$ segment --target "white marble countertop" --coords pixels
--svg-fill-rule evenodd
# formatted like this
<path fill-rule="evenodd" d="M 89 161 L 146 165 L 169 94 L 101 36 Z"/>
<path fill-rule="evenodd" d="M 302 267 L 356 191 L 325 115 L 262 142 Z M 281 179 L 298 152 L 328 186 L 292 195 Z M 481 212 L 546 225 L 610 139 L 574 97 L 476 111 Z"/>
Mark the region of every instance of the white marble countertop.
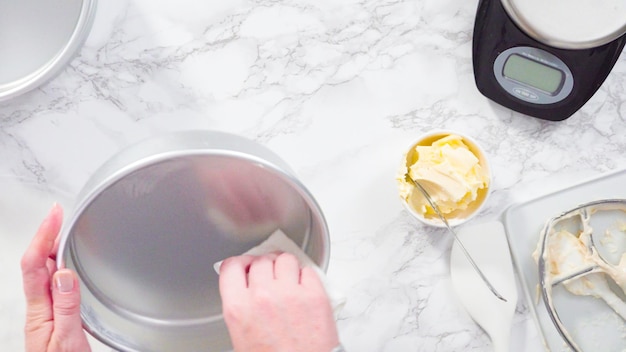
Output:
<path fill-rule="evenodd" d="M 581 110 L 563 122 L 549 122 L 514 113 L 485 99 L 474 84 L 471 56 L 472 31 L 477 1 L 421 0 L 269 0 L 199 1 L 101 0 L 93 29 L 79 56 L 58 76 L 40 88 L 0 104 L 0 175 L 76 194 L 93 171 L 109 157 L 132 142 L 167 131 L 187 129 L 212 129 L 240 134 L 266 145 L 289 163 L 323 208 L 331 233 L 332 253 L 328 274 L 344 291 L 349 299 L 337 322 L 347 351 L 491 351 L 490 339 L 466 314 L 452 290 L 449 274 L 449 254 L 453 239 L 442 230 L 428 227 L 409 216 L 400 203 L 394 179 L 402 154 L 414 138 L 433 129 L 451 129 L 473 136 L 491 156 L 494 187 L 486 207 L 474 221 L 497 219 L 507 206 L 595 175 L 626 168 L 626 56 L 622 56 L 604 85 Z M 50 203 L 23 208 L 22 215 L 6 204 L 16 201 L 4 192 L 0 222 L 20 220 L 28 231 L 3 235 L 2 262 L 5 292 L 0 298 L 0 345 L 11 351 L 22 350 L 23 307 L 18 259 Z M 539 333 L 521 295 L 514 320 L 511 351 L 536 351 L 541 348 Z"/>

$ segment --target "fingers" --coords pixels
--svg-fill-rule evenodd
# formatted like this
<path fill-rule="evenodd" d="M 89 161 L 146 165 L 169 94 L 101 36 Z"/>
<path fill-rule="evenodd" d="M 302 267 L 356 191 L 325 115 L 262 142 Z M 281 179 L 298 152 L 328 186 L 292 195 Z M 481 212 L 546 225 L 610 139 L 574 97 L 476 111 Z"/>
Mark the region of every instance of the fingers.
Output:
<path fill-rule="evenodd" d="M 262 286 L 268 282 L 272 282 L 274 279 L 274 263 L 273 259 L 267 256 L 260 256 L 255 258 L 253 262 L 251 263 L 248 278 L 249 287 L 252 288 Z"/>
<path fill-rule="evenodd" d="M 276 279 L 282 282 L 299 284 L 300 280 L 300 265 L 298 259 L 293 255 L 289 253 L 281 253 L 276 259 L 274 263 L 274 275 Z"/>
<path fill-rule="evenodd" d="M 220 294 L 223 301 L 231 298 L 232 297 L 238 297 L 244 289 L 245 290 L 248 286 L 248 272 L 251 264 L 255 257 L 251 256 L 247 256 L 242 256 L 232 257 L 223 261 L 220 267 L 219 284 Z"/>
<path fill-rule="evenodd" d="M 50 269 L 54 268 L 50 265 L 55 256 L 54 250 L 55 242 L 60 230 L 63 216 L 62 208 L 56 203 L 40 226 L 29 246 L 22 257 L 21 264 L 24 292 L 26 297 L 28 314 L 33 311 L 40 312 L 49 310 L 51 302 L 50 291 Z"/>
<path fill-rule="evenodd" d="M 84 335 L 82 328 L 82 324 L 80 314 L 80 297 L 78 280 L 75 274 L 70 269 L 61 269 L 56 272 L 53 277 L 52 298 L 53 296 L 53 313 L 55 324 L 54 331 L 55 337 L 60 341 L 67 339 L 71 340 Z"/>
<path fill-rule="evenodd" d="M 301 272 L 301 285 L 310 289 L 317 291 L 325 291 L 324 286 L 318 274 L 314 269 L 309 267 L 304 267 Z"/>
<path fill-rule="evenodd" d="M 80 310 L 80 298 L 78 278 L 75 273 L 68 269 L 61 269 L 54 273 L 52 290 L 54 326 L 50 340 L 49 346 L 52 350 L 61 351 L 90 351 L 90 347 L 85 332 L 83 331 Z"/>
<path fill-rule="evenodd" d="M 285 286 L 299 285 L 300 276 L 300 265 L 298 260 L 293 254 L 287 253 L 269 253 L 255 258 L 250 265 L 248 276 L 248 285 L 252 288 L 265 285 L 269 282 L 275 282 Z"/>
<path fill-rule="evenodd" d="M 261 256 L 251 256 L 247 255 L 228 258 L 220 265 L 220 294 L 224 297 L 245 289 L 264 285 L 268 282 L 278 281 L 297 285 L 300 281 L 300 265 L 298 260 L 293 254 L 287 253 L 269 253 Z"/>

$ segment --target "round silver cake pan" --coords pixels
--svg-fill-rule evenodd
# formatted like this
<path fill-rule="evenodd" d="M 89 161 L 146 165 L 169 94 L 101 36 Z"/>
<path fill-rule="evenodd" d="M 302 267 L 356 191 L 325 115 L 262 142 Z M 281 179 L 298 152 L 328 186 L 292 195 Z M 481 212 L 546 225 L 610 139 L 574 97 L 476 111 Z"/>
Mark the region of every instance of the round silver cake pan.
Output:
<path fill-rule="evenodd" d="M 128 148 L 116 155 L 95 172 L 79 195 L 77 205 L 64 225 L 58 256 L 60 265 L 74 269 L 79 275 L 82 296 L 81 310 L 84 327 L 95 337 L 111 347 L 121 351 L 225 351 L 233 349 L 222 317 L 217 274 L 212 268 L 214 263 L 231 256 L 241 254 L 261 242 L 277 229 L 281 229 L 310 256 L 315 263 L 325 271 L 329 258 L 329 234 L 323 213 L 311 194 L 277 155 L 256 142 L 230 134 L 208 131 L 185 131 L 149 139 Z"/>
<path fill-rule="evenodd" d="M 82 46 L 91 29 L 97 6 L 95 0 L 0 0 L 0 49 L 2 53 L 0 57 L 0 101 L 9 99 L 36 88 L 59 74 L 72 59 Z"/>

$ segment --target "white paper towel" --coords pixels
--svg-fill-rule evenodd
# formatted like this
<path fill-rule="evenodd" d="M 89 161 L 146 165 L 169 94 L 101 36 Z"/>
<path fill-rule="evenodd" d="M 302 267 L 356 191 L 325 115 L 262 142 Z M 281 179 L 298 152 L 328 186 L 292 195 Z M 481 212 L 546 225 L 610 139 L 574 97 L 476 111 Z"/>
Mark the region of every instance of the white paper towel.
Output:
<path fill-rule="evenodd" d="M 308 256 L 304 251 L 279 229 L 278 229 L 263 242 L 257 246 L 252 248 L 242 255 L 259 256 L 270 253 L 283 252 L 293 254 L 298 260 L 301 267 L 310 267 L 314 269 L 320 278 L 328 296 L 335 315 L 336 317 L 341 308 L 345 305 L 346 297 L 333 287 L 324 273 Z M 214 269 L 219 275 L 219 272 L 222 261 L 214 263 Z"/>

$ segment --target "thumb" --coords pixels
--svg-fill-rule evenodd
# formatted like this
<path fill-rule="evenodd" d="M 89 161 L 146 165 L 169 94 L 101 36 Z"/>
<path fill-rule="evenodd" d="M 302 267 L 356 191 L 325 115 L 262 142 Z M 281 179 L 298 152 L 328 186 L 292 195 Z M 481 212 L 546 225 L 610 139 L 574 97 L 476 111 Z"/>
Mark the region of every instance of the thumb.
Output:
<path fill-rule="evenodd" d="M 62 344 L 69 343 L 74 344 L 76 343 L 81 344 L 86 338 L 82 325 L 80 313 L 80 297 L 78 280 L 74 272 L 68 269 L 63 269 L 56 271 L 53 277 L 53 287 L 52 291 L 53 305 L 53 315 L 54 323 L 53 340 Z"/>

